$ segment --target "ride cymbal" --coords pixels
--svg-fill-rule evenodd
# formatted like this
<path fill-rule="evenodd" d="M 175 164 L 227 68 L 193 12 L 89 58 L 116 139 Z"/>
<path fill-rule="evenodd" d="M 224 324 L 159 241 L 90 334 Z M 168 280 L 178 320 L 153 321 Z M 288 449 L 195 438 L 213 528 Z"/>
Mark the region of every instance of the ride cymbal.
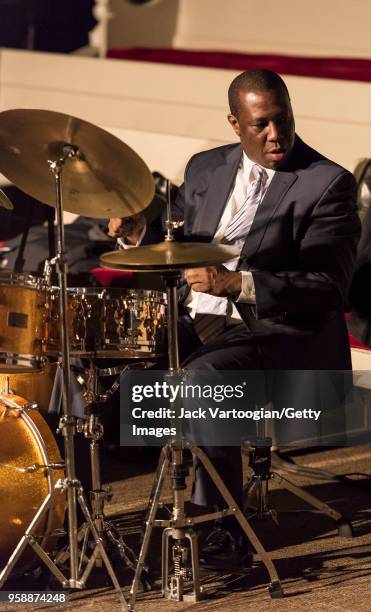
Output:
<path fill-rule="evenodd" d="M 0 112 L 0 170 L 9 180 L 26 193 L 46 204 L 55 207 L 55 180 L 49 165 L 61 156 L 65 145 L 72 145 L 77 151 L 76 155 L 66 160 L 63 168 L 62 179 L 63 207 L 66 211 L 93 218 L 124 217 L 141 212 L 151 201 L 154 194 L 154 182 L 150 171 L 144 162 L 132 149 L 110 133 L 81 119 L 52 111 L 25 109 L 16 109 Z"/>
<path fill-rule="evenodd" d="M 139 272 L 158 271 L 169 271 L 197 267 L 202 267 L 220 264 L 237 256 L 239 253 L 234 247 L 225 245 L 204 243 L 166 242 L 162 242 L 157 244 L 142 246 L 125 250 L 109 252 L 102 255 L 100 260 L 103 267 L 125 270 L 134 270 Z"/>

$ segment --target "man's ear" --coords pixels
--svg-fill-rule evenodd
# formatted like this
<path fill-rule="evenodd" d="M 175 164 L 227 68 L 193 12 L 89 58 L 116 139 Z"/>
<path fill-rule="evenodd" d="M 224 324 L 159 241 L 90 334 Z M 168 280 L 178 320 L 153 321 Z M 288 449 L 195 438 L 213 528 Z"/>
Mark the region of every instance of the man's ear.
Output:
<path fill-rule="evenodd" d="M 227 117 L 229 122 L 237 136 L 240 136 L 240 128 L 238 120 L 234 115 L 230 113 Z"/>

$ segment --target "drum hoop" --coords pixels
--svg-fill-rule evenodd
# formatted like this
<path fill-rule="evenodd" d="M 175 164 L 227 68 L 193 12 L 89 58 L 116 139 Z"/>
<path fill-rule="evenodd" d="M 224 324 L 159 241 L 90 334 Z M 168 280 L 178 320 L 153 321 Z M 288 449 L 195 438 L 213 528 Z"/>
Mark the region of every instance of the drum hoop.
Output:
<path fill-rule="evenodd" d="M 67 292 L 68 296 L 77 297 L 86 297 L 95 296 L 103 298 L 107 298 L 118 299 L 116 298 L 131 300 L 139 302 L 142 301 L 153 302 L 167 305 L 167 299 L 166 293 L 155 290 L 141 289 L 134 289 L 114 287 L 113 288 L 105 287 L 68 287 Z M 51 287 L 51 291 L 58 293 L 60 289 L 56 286 Z"/>
<path fill-rule="evenodd" d="M 45 279 L 40 276 L 35 276 L 30 274 L 24 273 L 19 273 L 2 271 L 0 274 L 0 286 L 4 287 L 9 286 L 15 286 L 23 288 L 40 290 L 46 286 Z"/>
<path fill-rule="evenodd" d="M 0 370 L 2 365 L 4 368 L 13 366 L 15 367 L 19 366 L 26 370 L 26 369 L 35 371 L 42 370 L 45 364 L 45 356 L 39 357 L 34 355 L 28 354 L 23 354 L 12 352 L 8 352 L 0 351 Z"/>

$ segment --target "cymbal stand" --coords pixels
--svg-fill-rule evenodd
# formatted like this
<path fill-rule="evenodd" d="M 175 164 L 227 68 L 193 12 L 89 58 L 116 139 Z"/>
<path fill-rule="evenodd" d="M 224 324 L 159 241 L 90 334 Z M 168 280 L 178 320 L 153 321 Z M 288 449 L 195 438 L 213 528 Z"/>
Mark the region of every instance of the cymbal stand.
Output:
<path fill-rule="evenodd" d="M 85 438 L 90 439 L 90 452 L 91 472 L 92 488 L 90 495 L 93 514 L 92 518 L 96 526 L 99 535 L 101 538 L 106 530 L 104 518 L 104 503 L 111 498 L 111 491 L 110 487 L 103 488 L 101 481 L 100 454 L 100 442 L 103 438 L 104 432 L 103 426 L 97 408 L 99 404 L 107 401 L 110 394 L 100 394 L 98 387 L 98 369 L 91 360 L 87 372 L 87 388 L 84 396 L 87 404 L 85 409 L 88 419 L 80 423 L 78 430 L 84 433 Z M 86 550 L 89 533 L 89 525 L 85 523 L 82 528 L 85 532 L 83 550 Z M 117 379 L 113 386 L 115 391 L 116 383 L 120 384 Z"/>
<path fill-rule="evenodd" d="M 65 460 L 65 478 L 58 480 L 53 489 L 47 496 L 11 556 L 7 564 L 0 575 L 0 589 L 28 543 L 61 584 L 63 588 L 80 589 L 85 588 L 86 581 L 92 571 L 96 558 L 100 555 L 113 584 L 119 595 L 122 609 L 127 611 L 127 604 L 100 537 L 88 509 L 81 483 L 76 477 L 74 437 L 76 432 L 76 418 L 72 416 L 69 400 L 70 378 L 70 360 L 68 339 L 67 304 L 67 269 L 64 234 L 62 196 L 62 174 L 65 163 L 70 159 L 79 157 L 79 150 L 71 144 L 65 144 L 60 157 L 55 161 L 50 163 L 50 168 L 55 180 L 57 220 L 57 254 L 55 260 L 58 276 L 60 293 L 61 341 L 62 345 L 61 358 L 63 375 L 62 396 L 63 413 L 59 425 L 61 431 L 64 438 Z M 55 496 L 64 492 L 67 494 L 68 539 L 70 578 L 66 577 L 56 564 L 37 542 L 34 534 L 39 524 L 49 509 L 53 507 Z M 94 550 L 83 570 L 79 563 L 79 553 L 77 527 L 77 500 L 94 538 Z M 54 466 L 46 466 L 50 471 Z"/>
<path fill-rule="evenodd" d="M 199 575 L 198 542 L 193 526 L 197 524 L 214 520 L 230 515 L 234 515 L 269 573 L 271 581 L 269 591 L 272 598 L 283 597 L 283 590 L 270 555 L 263 547 L 258 538 L 204 451 L 183 437 L 179 423 L 179 418 L 174 418 L 178 434 L 162 449 L 151 493 L 145 521 L 146 528 L 144 532 L 136 570 L 130 593 L 129 610 L 134 611 L 140 577 L 143 569 L 154 525 L 165 528 L 162 535 L 162 593 L 165 598 L 177 601 L 199 601 L 202 596 Z M 227 509 L 195 517 L 187 517 L 185 510 L 185 492 L 188 469 L 184 462 L 183 455 L 185 449 L 189 449 L 203 464 L 227 505 Z M 163 274 L 167 289 L 168 319 L 168 351 L 169 367 L 167 376 L 173 380 L 183 380 L 184 372 L 180 367 L 178 345 L 178 321 L 177 288 L 181 275 L 180 270 L 170 270 Z M 155 519 L 165 476 L 168 471 L 170 477 L 173 494 L 173 506 L 170 519 L 166 520 Z M 172 550 L 173 572 L 169 573 L 169 539 L 173 540 Z M 167 223 L 168 234 L 165 239 L 172 240 L 172 223 L 169 217 Z M 178 405 L 176 401 L 171 406 L 177 417 Z M 192 584 L 192 590 L 186 592 L 188 582 Z"/>
<path fill-rule="evenodd" d="M 104 504 L 112 498 L 112 491 L 110 486 L 102 487 L 100 461 L 100 443 L 104 435 L 104 430 L 100 415 L 100 406 L 108 401 L 111 396 L 120 388 L 120 373 L 133 367 L 149 367 L 154 364 L 146 362 L 138 362 L 105 368 L 98 368 L 92 359 L 89 359 L 89 366 L 83 368 L 74 366 L 74 370 L 79 371 L 79 377 L 86 386 L 84 396 L 86 403 L 85 409 L 88 419 L 78 419 L 77 426 L 77 431 L 84 434 L 85 438 L 90 440 L 90 457 L 92 490 L 90 492 L 90 499 L 92 510 L 92 519 L 100 538 L 109 545 L 115 547 L 126 566 L 134 572 L 136 567 L 137 559 L 135 553 L 125 542 L 122 536 L 112 523 L 106 519 L 104 511 Z M 78 529 L 78 541 L 82 543 L 80 562 L 80 569 L 86 557 L 91 533 L 89 524 L 86 520 Z M 99 382 L 102 377 L 117 376 L 110 388 L 101 393 L 99 389 Z M 69 557 L 68 549 L 59 552 L 56 558 L 57 564 L 64 564 Z M 144 590 L 150 590 L 151 586 L 147 569 L 146 568 L 141 579 Z M 102 560 L 98 554 L 95 561 L 97 567 L 102 567 Z"/>
<path fill-rule="evenodd" d="M 100 407 L 119 389 L 121 373 L 131 368 L 130 364 L 106 368 L 98 368 L 93 360 L 89 360 L 89 366 L 84 370 L 86 377 L 86 389 L 84 396 L 86 403 L 86 412 L 88 419 L 78 421 L 77 430 L 84 434 L 85 438 L 90 440 L 90 456 L 92 489 L 89 494 L 92 508 L 92 519 L 100 538 L 115 547 L 126 566 L 134 571 L 137 559 L 133 550 L 125 543 L 123 538 L 113 524 L 105 518 L 104 505 L 112 496 L 112 492 L 109 486 L 103 487 L 101 480 L 100 455 L 100 443 L 103 438 L 104 430 L 100 415 Z M 90 536 L 90 525 L 86 521 L 79 529 L 78 539 L 83 541 L 80 565 L 87 550 Z M 99 387 L 100 378 L 109 376 L 116 376 L 115 380 L 109 389 L 101 393 Z M 102 566 L 102 559 L 97 556 L 95 565 Z M 148 589 L 148 582 L 147 577 L 143 577 L 143 586 Z M 135 366 L 142 365 L 147 366 L 146 363 L 136 363 Z"/>

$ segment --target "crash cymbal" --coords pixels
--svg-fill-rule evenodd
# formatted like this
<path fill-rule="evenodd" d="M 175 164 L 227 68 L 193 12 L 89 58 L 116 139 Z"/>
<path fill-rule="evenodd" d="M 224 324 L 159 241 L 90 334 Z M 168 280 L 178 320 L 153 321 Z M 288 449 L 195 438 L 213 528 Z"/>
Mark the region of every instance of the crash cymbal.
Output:
<path fill-rule="evenodd" d="M 102 255 L 100 260 L 103 267 L 125 270 L 135 270 L 139 272 L 158 271 L 169 271 L 220 264 L 233 258 L 238 256 L 239 252 L 233 247 L 225 245 L 204 243 L 164 242 L 156 244 L 143 246 L 125 250 L 109 252 Z"/>
<path fill-rule="evenodd" d="M 63 207 L 66 211 L 93 218 L 121 217 L 129 216 L 142 211 L 152 200 L 154 193 L 154 181 L 148 168 L 141 158 L 129 147 L 117 138 L 99 127 L 80 119 L 63 114 L 44 110 L 17 109 L 0 112 L 0 170 L 9 180 L 26 193 L 46 204 L 55 206 L 55 182 L 49 163 L 56 160 L 61 156 L 64 145 L 69 144 L 78 149 L 77 156 L 69 159 L 65 162 L 62 177 Z"/>

